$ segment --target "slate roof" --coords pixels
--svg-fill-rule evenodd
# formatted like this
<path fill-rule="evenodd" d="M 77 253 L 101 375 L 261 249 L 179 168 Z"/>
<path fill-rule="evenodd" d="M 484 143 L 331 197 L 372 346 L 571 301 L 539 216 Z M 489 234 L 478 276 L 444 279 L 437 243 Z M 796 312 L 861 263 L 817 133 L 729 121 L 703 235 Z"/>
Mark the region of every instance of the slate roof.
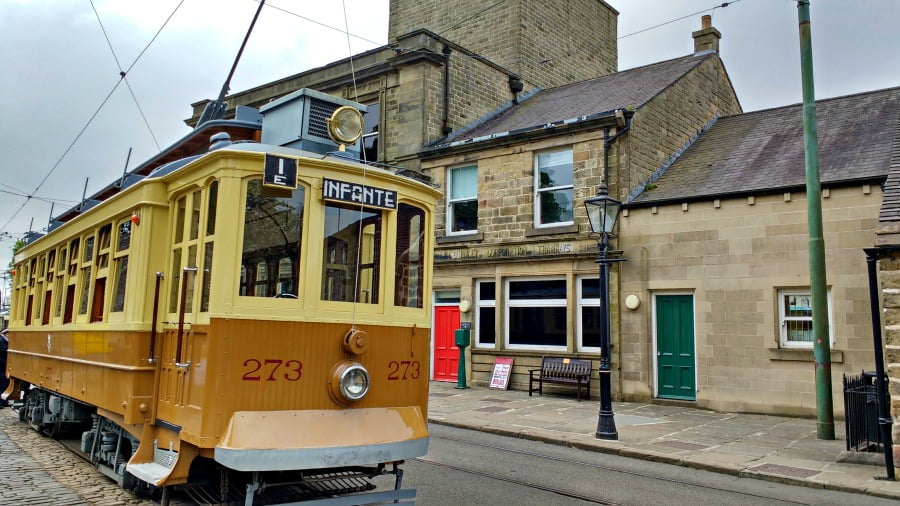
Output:
<path fill-rule="evenodd" d="M 631 69 L 576 83 L 540 91 L 517 104 L 485 120 L 462 129 L 438 143 L 437 146 L 444 146 L 451 143 L 510 132 L 525 131 L 542 128 L 546 124 L 628 108 L 638 109 L 706 59 L 714 56 L 714 52 L 703 52 Z"/>
<path fill-rule="evenodd" d="M 784 107 L 741 114 L 720 119 L 704 134 L 653 183 L 657 186 L 638 195 L 629 204 L 634 206 L 781 190 L 794 187 L 805 188 L 805 165 L 802 120 L 802 103 Z M 885 178 L 900 156 L 897 152 L 900 141 L 897 125 L 900 114 L 900 87 L 817 101 L 816 107 L 819 149 L 820 182 L 824 185 Z M 895 214 L 900 221 L 900 180 L 892 202 Z"/>
<path fill-rule="evenodd" d="M 893 127 L 895 134 L 891 158 L 891 167 L 890 172 L 884 186 L 883 202 L 880 211 L 879 221 L 883 223 L 892 222 L 900 222 L 900 117 L 899 115 Z M 890 125 L 885 127 L 890 130 Z"/>

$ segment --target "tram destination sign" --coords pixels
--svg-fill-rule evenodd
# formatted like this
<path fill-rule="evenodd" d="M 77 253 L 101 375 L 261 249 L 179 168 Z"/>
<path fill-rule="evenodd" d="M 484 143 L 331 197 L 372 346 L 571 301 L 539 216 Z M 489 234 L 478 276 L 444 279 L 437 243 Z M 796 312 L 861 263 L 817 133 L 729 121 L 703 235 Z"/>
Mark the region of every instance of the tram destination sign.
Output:
<path fill-rule="evenodd" d="M 397 205 L 397 192 L 391 190 L 348 182 L 323 178 L 322 190 L 324 199 L 350 203 L 361 204 L 365 206 L 389 209 L 396 209 Z"/>
<path fill-rule="evenodd" d="M 264 185 L 273 189 L 280 189 L 289 191 L 293 191 L 297 186 L 297 160 L 292 158 L 287 158 L 266 154 L 264 165 Z"/>

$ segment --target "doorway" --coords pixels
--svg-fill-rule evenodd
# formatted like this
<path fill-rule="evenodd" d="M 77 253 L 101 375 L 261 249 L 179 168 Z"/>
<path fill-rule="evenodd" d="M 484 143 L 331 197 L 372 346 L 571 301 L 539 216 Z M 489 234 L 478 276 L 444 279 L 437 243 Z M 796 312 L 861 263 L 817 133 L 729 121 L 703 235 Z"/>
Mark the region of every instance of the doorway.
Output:
<path fill-rule="evenodd" d="M 696 367 L 693 304 L 693 295 L 655 295 L 656 372 L 657 388 L 657 397 L 664 398 L 686 400 L 696 400 Z"/>
<path fill-rule="evenodd" d="M 459 291 L 440 291 L 435 294 L 434 320 L 433 327 L 433 380 L 438 381 L 454 382 L 458 381 L 459 350 L 455 345 L 455 331 L 460 328 Z"/>

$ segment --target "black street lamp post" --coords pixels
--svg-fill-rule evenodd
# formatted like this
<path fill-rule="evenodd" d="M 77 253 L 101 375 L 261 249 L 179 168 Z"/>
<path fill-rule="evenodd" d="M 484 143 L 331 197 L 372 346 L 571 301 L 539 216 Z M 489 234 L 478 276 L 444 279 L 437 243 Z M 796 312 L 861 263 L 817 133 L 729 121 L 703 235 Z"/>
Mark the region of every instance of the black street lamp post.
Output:
<path fill-rule="evenodd" d="M 602 306 L 600 324 L 600 340 L 601 352 L 599 372 L 600 388 L 600 405 L 597 430 L 594 436 L 599 439 L 617 440 L 618 436 L 613 413 L 611 391 L 610 325 L 609 292 L 609 264 L 625 260 L 622 258 L 609 258 L 608 253 L 612 234 L 622 203 L 609 196 L 605 182 L 599 188 L 596 196 L 585 200 L 585 206 L 593 233 L 601 235 L 598 243 L 599 253 L 596 262 L 599 266 L 600 301 Z"/>

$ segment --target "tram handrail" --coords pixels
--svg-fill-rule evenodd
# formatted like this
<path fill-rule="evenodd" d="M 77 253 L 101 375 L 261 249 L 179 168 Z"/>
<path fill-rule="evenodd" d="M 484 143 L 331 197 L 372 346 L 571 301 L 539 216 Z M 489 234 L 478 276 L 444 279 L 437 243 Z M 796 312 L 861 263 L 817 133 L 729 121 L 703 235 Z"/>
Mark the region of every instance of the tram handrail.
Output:
<path fill-rule="evenodd" d="M 175 366 L 181 368 L 189 369 L 190 365 L 190 361 L 182 361 L 183 342 L 186 305 L 186 293 L 189 273 L 197 273 L 198 267 L 184 267 L 182 270 L 182 284 L 180 298 L 178 329 L 175 358 Z"/>

